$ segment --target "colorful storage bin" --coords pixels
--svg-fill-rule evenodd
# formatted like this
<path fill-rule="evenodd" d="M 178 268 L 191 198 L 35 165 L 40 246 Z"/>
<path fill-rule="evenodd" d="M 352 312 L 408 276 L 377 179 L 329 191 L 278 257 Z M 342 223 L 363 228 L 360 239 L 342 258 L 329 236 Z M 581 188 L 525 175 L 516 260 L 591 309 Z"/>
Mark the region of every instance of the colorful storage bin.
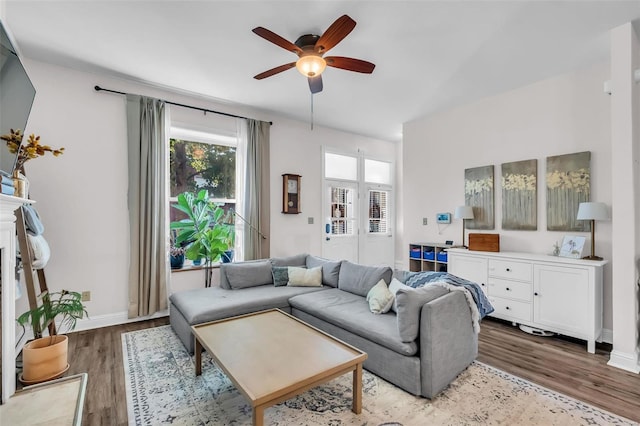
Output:
<path fill-rule="evenodd" d="M 442 262 L 447 262 L 447 257 L 448 259 L 447 252 L 442 251 L 442 252 L 437 253 L 437 261 Z"/>
<path fill-rule="evenodd" d="M 435 251 L 424 251 L 423 254 L 423 259 L 428 260 L 435 260 Z"/>

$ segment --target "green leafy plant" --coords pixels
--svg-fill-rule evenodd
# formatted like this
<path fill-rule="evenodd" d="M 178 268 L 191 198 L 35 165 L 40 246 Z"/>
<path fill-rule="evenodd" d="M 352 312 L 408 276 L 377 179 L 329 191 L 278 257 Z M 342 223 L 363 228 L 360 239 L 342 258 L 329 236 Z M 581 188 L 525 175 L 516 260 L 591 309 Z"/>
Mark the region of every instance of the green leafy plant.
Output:
<path fill-rule="evenodd" d="M 82 318 L 88 314 L 81 300 L 81 293 L 63 290 L 59 292 L 49 293 L 46 292 L 42 294 L 42 304 L 36 308 L 25 312 L 17 318 L 17 322 L 23 326 L 28 323 L 31 325 L 35 337 L 40 337 L 44 329 L 59 316 L 61 317 L 60 328 L 66 328 L 68 332 L 75 328 L 77 320 Z"/>
<path fill-rule="evenodd" d="M 201 190 L 196 194 L 187 191 L 177 196 L 178 203 L 171 206 L 185 214 L 188 218 L 170 223 L 170 229 L 178 232 L 175 241 L 175 246 L 186 247 L 185 256 L 191 260 L 205 259 L 207 270 L 205 277 L 205 286 L 211 286 L 211 264 L 219 260 L 221 255 L 227 250 L 230 233 L 230 227 L 223 222 L 224 210 L 209 200 L 208 190 Z"/>

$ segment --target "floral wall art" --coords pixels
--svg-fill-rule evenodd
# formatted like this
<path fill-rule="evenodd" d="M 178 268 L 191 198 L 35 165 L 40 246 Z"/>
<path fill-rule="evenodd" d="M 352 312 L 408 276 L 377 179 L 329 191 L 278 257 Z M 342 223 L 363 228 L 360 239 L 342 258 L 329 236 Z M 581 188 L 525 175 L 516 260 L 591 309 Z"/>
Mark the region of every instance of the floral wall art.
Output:
<path fill-rule="evenodd" d="M 547 231 L 590 231 L 590 221 L 577 220 L 576 218 L 579 204 L 590 200 L 590 161 L 591 153 L 589 151 L 557 156 L 547 157 L 546 183 L 547 187 Z"/>
<path fill-rule="evenodd" d="M 537 159 L 506 163 L 502 164 L 502 229 L 509 230 L 537 230 Z"/>
<path fill-rule="evenodd" d="M 472 206 L 474 214 L 474 219 L 466 221 L 466 229 L 472 229 L 485 230 L 494 229 L 495 225 L 494 216 L 494 165 L 465 169 L 465 205 Z"/>

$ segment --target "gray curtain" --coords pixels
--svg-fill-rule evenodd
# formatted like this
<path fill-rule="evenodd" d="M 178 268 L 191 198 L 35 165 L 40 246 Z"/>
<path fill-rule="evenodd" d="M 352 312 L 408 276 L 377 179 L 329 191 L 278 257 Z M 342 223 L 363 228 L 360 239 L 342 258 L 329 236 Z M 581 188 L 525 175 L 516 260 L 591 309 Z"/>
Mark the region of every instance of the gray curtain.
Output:
<path fill-rule="evenodd" d="M 247 124 L 246 172 L 245 179 L 244 209 L 243 216 L 265 236 L 269 237 L 270 211 L 270 170 L 269 166 L 270 138 L 270 123 L 256 120 L 248 119 Z M 258 232 L 246 226 L 244 236 L 244 260 L 260 259 L 269 257 L 269 238 L 263 238 Z"/>
<path fill-rule="evenodd" d="M 166 107 L 164 101 L 133 95 L 127 95 L 128 166 L 129 172 L 128 203 L 130 231 L 129 300 L 128 317 L 132 318 L 149 315 L 167 308 L 168 255 L 167 250 L 167 215 L 168 203 L 167 178 Z"/>

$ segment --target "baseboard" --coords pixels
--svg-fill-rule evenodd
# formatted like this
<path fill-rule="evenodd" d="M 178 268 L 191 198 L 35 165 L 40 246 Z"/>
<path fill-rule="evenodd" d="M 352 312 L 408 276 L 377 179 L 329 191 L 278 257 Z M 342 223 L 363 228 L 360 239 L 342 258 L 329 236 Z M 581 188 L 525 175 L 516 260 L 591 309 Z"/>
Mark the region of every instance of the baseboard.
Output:
<path fill-rule="evenodd" d="M 610 354 L 610 359 L 607 364 L 607 365 L 611 366 L 635 373 L 640 373 L 640 361 L 637 353 L 624 353 L 619 351 L 613 350 Z"/>
<path fill-rule="evenodd" d="M 601 341 L 606 343 L 613 344 L 613 334 L 612 330 L 608 329 L 603 329 L 601 335 Z"/>
<path fill-rule="evenodd" d="M 128 318 L 128 314 L 126 311 L 109 314 L 93 316 L 87 318 L 81 319 L 77 321 L 76 328 L 72 331 L 80 331 L 111 326 L 157 318 L 164 317 L 169 315 L 169 310 L 167 309 L 162 311 L 157 312 L 152 315 L 148 316 L 133 318 Z"/>

